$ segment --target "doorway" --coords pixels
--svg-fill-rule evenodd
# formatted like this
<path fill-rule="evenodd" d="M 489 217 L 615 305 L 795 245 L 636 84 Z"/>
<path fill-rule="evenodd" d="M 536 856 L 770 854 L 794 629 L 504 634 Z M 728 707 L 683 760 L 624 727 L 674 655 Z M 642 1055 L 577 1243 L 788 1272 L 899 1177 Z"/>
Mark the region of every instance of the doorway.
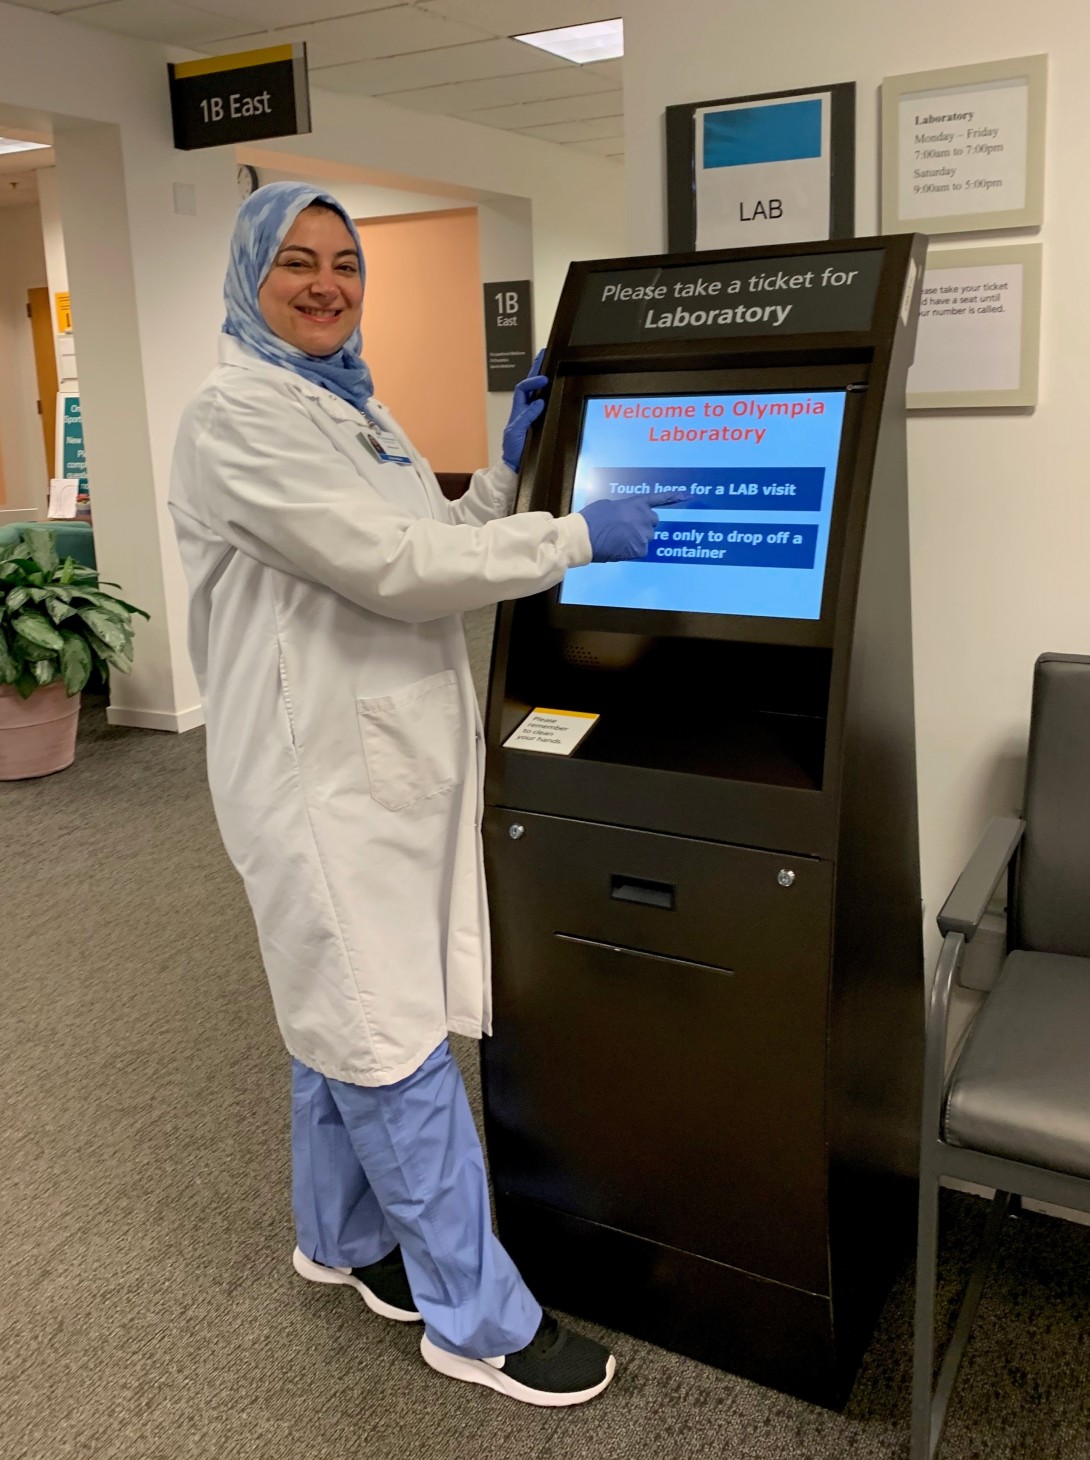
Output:
<path fill-rule="evenodd" d="M 47 286 L 28 289 L 27 313 L 31 321 L 38 396 L 38 409 L 42 427 L 49 480 L 55 476 L 56 412 L 58 380 L 49 294 Z"/>
<path fill-rule="evenodd" d="M 466 474 L 485 466 L 488 459 L 485 358 L 477 209 L 465 209 L 357 219 L 367 267 L 363 320 L 364 354 L 373 373 L 377 398 L 389 406 L 398 422 L 438 474 Z"/>

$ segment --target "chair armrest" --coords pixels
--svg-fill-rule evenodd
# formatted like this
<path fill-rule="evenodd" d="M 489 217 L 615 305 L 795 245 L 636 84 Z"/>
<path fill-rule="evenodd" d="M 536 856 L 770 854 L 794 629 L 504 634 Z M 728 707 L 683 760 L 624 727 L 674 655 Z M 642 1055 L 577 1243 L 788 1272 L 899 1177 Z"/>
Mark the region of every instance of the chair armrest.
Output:
<path fill-rule="evenodd" d="M 1008 865 L 1024 834 L 1026 822 L 1014 816 L 994 817 L 986 829 L 976 849 L 945 902 L 938 916 L 938 926 L 943 935 L 960 932 L 969 943 L 978 929 L 996 886 Z"/>

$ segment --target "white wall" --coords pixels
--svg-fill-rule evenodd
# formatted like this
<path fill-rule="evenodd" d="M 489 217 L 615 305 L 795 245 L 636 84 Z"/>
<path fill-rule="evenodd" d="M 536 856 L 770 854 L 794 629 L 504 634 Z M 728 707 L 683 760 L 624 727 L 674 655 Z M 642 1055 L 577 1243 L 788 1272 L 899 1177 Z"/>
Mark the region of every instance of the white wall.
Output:
<path fill-rule="evenodd" d="M 494 197 L 478 204 L 480 261 L 482 284 L 534 278 L 534 241 L 531 204 L 528 199 L 513 197 Z M 500 458 L 502 434 L 511 410 L 511 396 L 507 391 L 486 393 L 487 424 L 491 462 Z M 538 323 L 539 345 L 545 344 L 555 302 L 551 305 L 549 319 L 545 319 L 536 296 L 536 287 L 534 302 Z"/>
<path fill-rule="evenodd" d="M 37 385 L 31 326 L 26 313 L 28 289 L 44 286 L 47 281 L 38 208 L 34 203 L 0 209 L 0 452 L 3 458 L 6 498 L 4 510 L 32 508 L 32 516 L 44 515 L 48 492 L 47 466 L 42 430 L 37 408 Z"/>
<path fill-rule="evenodd" d="M 68 269 L 64 242 L 61 206 L 56 167 L 41 168 L 38 173 L 39 206 L 50 301 L 50 309 L 58 377 L 62 390 L 78 391 L 78 382 L 67 373 L 61 356 L 56 301 L 57 295 L 69 291 Z"/>
<path fill-rule="evenodd" d="M 988 814 L 1019 805 L 1033 659 L 1044 650 L 1090 652 L 1090 470 L 1086 437 L 1090 298 L 1085 279 L 1090 216 L 1085 139 L 1090 130 L 1090 6 L 1065 0 L 980 0 L 859 3 L 855 0 L 733 0 L 686 0 L 683 17 L 657 0 L 628 0 L 625 23 L 629 246 L 636 253 L 664 248 L 662 109 L 669 104 L 851 80 L 857 82 L 857 232 L 877 232 L 878 89 L 882 76 L 1042 52 L 1050 54 L 1041 400 L 1034 414 L 947 414 L 910 418 L 909 441 L 918 750 L 923 875 L 928 928 Z"/>
<path fill-rule="evenodd" d="M 308 173 L 305 159 L 300 159 L 301 165 L 292 170 L 258 167 L 260 185 L 280 181 L 305 180 L 322 187 L 338 200 L 352 218 L 381 217 L 451 209 L 465 204 L 449 197 L 389 188 L 363 182 L 343 179 L 328 180 Z M 246 156 L 248 149 L 239 149 L 239 156 Z"/>
<path fill-rule="evenodd" d="M 172 443 L 180 410 L 214 361 L 227 242 L 237 206 L 234 154 L 230 148 L 180 154 L 172 146 L 165 62 L 187 54 L 93 30 L 47 14 L 0 3 L 0 108 L 36 116 L 55 114 L 58 178 L 76 325 L 90 478 L 100 561 L 139 600 L 134 584 L 148 585 L 143 598 L 157 618 L 139 633 L 134 675 L 115 684 L 114 720 L 177 727 L 195 723 L 198 713 L 196 689 L 184 650 L 185 592 L 165 505 Z M 312 134 L 275 145 L 293 154 L 402 175 L 408 190 L 466 191 L 524 196 L 532 202 L 538 313 L 546 330 L 568 259 L 616 251 L 621 227 L 621 170 L 612 162 L 531 139 L 445 118 L 418 115 L 382 103 L 314 92 Z M 85 237 L 83 225 L 94 198 L 78 181 L 78 155 L 85 144 L 112 196 L 123 202 L 123 214 L 111 227 L 95 216 Z M 107 310 L 87 308 L 97 267 L 110 269 L 111 286 L 132 300 L 111 323 Z M 198 204 L 195 218 L 173 214 L 174 182 L 193 184 Z M 86 123 L 117 127 L 113 156 L 103 133 L 91 135 Z M 66 130 L 71 136 L 67 187 L 62 152 Z M 149 493 L 156 509 L 144 510 Z M 136 378 L 139 389 L 121 388 Z"/>

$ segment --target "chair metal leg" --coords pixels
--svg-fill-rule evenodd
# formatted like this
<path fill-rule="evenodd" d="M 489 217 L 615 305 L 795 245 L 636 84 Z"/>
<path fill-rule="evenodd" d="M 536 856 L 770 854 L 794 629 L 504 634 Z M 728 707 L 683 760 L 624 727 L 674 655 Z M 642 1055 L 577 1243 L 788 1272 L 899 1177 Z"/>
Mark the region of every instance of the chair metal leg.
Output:
<path fill-rule="evenodd" d="M 997 1191 L 992 1201 L 981 1246 L 959 1308 L 954 1331 L 944 1354 L 933 1393 L 932 1384 L 934 1329 L 934 1306 L 938 1221 L 938 1181 L 928 1182 L 934 1199 L 928 1203 L 930 1213 L 925 1217 L 925 1197 L 921 1182 L 920 1227 L 918 1246 L 915 1354 L 914 1361 L 911 1460 L 934 1460 L 941 1439 L 948 1405 L 983 1292 L 995 1258 L 1004 1221 L 1018 1198 L 1007 1192 Z"/>
<path fill-rule="evenodd" d="M 934 1329 L 939 1203 L 939 1180 L 927 1159 L 921 1161 L 918 1215 L 916 1283 L 914 1325 L 914 1349 L 910 1460 L 932 1460 L 937 1442 L 932 1440 L 932 1380 L 934 1356 Z"/>

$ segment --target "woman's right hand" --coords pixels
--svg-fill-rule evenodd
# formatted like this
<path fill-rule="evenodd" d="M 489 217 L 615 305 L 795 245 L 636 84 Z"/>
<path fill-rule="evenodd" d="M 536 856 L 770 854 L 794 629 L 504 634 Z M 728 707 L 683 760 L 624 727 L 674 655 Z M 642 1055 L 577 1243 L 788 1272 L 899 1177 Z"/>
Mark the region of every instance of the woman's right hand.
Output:
<path fill-rule="evenodd" d="M 659 520 L 654 508 L 684 501 L 688 493 L 668 492 L 620 499 L 600 499 L 588 504 L 581 512 L 586 521 L 590 537 L 593 562 L 637 561 L 645 556 Z"/>

